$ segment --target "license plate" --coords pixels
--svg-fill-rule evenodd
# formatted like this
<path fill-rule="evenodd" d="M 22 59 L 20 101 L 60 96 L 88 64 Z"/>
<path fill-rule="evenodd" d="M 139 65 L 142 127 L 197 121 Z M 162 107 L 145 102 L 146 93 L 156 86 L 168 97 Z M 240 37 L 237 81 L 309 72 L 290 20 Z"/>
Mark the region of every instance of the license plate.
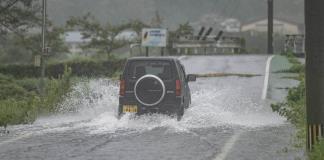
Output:
<path fill-rule="evenodd" d="M 123 113 L 137 113 L 138 112 L 138 108 L 137 105 L 124 105 L 123 108 Z"/>

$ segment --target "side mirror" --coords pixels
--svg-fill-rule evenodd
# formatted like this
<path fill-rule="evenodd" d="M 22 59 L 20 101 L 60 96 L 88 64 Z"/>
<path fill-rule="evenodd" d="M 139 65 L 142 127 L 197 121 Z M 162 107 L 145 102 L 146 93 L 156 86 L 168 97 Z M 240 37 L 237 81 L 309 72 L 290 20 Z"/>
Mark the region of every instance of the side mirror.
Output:
<path fill-rule="evenodd" d="M 197 76 L 193 74 L 191 74 L 187 75 L 187 78 L 186 78 L 188 82 L 192 82 L 196 81 L 197 77 Z"/>

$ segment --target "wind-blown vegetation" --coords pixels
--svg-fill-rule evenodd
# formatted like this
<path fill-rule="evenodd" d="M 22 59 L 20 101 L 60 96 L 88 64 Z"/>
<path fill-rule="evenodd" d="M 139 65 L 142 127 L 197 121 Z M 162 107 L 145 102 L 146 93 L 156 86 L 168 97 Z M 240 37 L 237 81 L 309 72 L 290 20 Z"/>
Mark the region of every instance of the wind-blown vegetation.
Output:
<path fill-rule="evenodd" d="M 301 64 L 296 57 L 295 58 L 292 54 L 288 54 L 287 57 L 292 66 L 290 69 L 282 71 L 281 72 L 293 73 L 297 73 L 298 77 L 293 78 L 300 81 L 299 86 L 289 89 L 287 98 L 285 102 L 274 104 L 271 105 L 273 111 L 278 113 L 282 116 L 286 117 L 288 121 L 292 124 L 297 128 L 297 132 L 294 143 L 295 147 L 301 148 L 305 148 L 306 142 L 306 104 L 306 99 L 305 76 L 305 65 Z M 324 140 L 317 144 L 309 155 L 310 160 L 324 160 Z"/>
<path fill-rule="evenodd" d="M 39 87 L 38 89 L 39 80 L 35 79 L 17 80 L 12 77 L 0 74 L 0 127 L 6 127 L 7 125 L 22 124 L 30 123 L 34 122 L 39 114 L 47 114 L 55 112 L 57 106 L 63 99 L 65 94 L 68 93 L 73 83 L 71 81 L 71 68 L 65 67 L 64 74 L 57 79 L 46 79 L 47 84 L 45 90 L 45 95 L 42 97 L 39 93 Z"/>

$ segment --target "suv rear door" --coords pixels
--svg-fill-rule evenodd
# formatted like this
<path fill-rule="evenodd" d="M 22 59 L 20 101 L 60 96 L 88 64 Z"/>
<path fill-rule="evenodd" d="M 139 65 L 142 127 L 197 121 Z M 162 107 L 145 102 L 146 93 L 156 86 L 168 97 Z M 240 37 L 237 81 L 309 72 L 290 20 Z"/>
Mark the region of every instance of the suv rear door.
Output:
<path fill-rule="evenodd" d="M 149 74 L 157 76 L 164 82 L 166 88 L 166 92 L 165 99 L 170 100 L 171 97 L 175 97 L 175 79 L 178 79 L 178 77 L 175 69 L 176 67 L 173 61 L 169 60 L 131 60 L 133 61 L 129 61 L 126 67 L 125 71 L 124 76 L 126 80 L 126 96 L 130 97 L 134 97 L 134 87 L 138 79 L 145 75 Z"/>

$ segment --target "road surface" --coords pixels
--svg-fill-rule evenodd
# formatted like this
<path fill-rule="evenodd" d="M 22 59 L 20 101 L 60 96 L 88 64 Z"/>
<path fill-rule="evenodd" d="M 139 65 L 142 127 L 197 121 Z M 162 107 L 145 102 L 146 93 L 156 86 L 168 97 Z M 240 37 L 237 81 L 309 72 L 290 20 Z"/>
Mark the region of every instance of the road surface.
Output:
<path fill-rule="evenodd" d="M 296 152 L 289 149 L 292 134 L 294 134 L 294 130 L 283 118 L 272 112 L 270 106 L 271 100 L 262 100 L 261 96 L 264 85 L 264 77 L 268 56 L 220 56 L 182 57 L 181 60 L 185 66 L 187 73 L 200 73 L 223 72 L 238 73 L 261 74 L 262 76 L 248 78 L 236 77 L 210 78 L 202 78 L 190 84 L 192 92 L 192 107 L 187 109 L 181 123 L 167 116 L 159 115 L 144 116 L 135 118 L 131 115 L 124 116 L 120 121 L 115 118 L 118 101 L 118 82 L 106 79 L 99 79 L 81 83 L 74 87 L 73 91 L 60 106 L 61 114 L 48 117 L 41 117 L 32 125 L 10 126 L 11 133 L 0 137 L 0 160 L 42 159 L 55 160 L 67 159 L 78 160 L 88 160 L 92 159 L 103 160 L 151 160 L 155 159 L 168 160 L 279 160 L 293 159 L 297 156 Z"/>

